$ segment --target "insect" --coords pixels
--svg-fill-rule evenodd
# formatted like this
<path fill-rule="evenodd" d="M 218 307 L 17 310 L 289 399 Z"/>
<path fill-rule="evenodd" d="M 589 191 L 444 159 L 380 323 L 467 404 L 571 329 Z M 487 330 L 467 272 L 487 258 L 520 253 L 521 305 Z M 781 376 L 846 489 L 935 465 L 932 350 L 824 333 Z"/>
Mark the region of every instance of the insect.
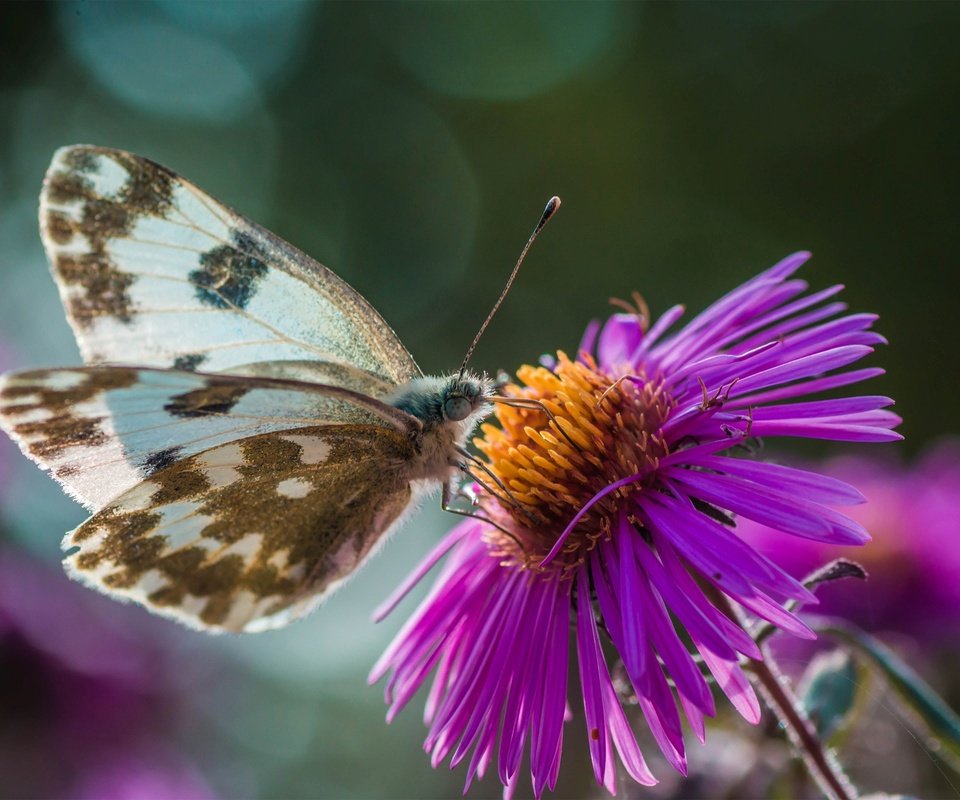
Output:
<path fill-rule="evenodd" d="M 429 491 L 440 485 L 449 508 L 457 475 L 473 459 L 464 444 L 497 399 L 493 381 L 466 370 L 473 349 L 504 297 L 532 241 L 560 203 L 552 198 L 493 309 L 481 327 L 458 373 L 443 377 L 425 377 L 398 338 L 368 302 L 331 271 L 163 166 L 125 151 L 82 145 L 57 150 L 45 178 L 40 201 L 41 234 L 63 303 L 87 367 L 10 373 L 0 381 L 0 424 L 25 452 L 93 514 L 63 539 L 68 574 L 97 589 L 201 630 L 251 632 L 282 626 L 312 610 L 366 560 Z"/>

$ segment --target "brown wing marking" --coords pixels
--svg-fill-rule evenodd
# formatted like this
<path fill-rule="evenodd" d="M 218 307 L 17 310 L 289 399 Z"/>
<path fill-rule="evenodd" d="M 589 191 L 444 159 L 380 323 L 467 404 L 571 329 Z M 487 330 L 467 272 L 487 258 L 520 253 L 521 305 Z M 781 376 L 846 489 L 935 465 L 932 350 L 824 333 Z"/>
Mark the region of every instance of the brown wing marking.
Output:
<path fill-rule="evenodd" d="M 66 536 L 64 546 L 79 549 L 65 560 L 71 575 L 103 591 L 139 602 L 153 611 L 207 631 L 249 631 L 281 626 L 312 609 L 320 598 L 353 572 L 410 503 L 412 493 L 403 468 L 414 454 L 409 439 L 391 429 L 374 425 L 347 425 L 336 427 L 301 428 L 259 435 L 208 450 L 160 470 Z"/>

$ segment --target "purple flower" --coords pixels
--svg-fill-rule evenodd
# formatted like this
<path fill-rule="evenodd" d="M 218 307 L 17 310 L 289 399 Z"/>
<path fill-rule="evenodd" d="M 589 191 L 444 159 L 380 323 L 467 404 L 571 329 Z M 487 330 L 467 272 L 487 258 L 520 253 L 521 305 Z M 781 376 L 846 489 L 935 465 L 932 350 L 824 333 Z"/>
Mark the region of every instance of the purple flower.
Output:
<path fill-rule="evenodd" d="M 893 401 L 875 396 L 806 401 L 797 398 L 854 383 L 882 372 L 875 368 L 843 371 L 885 340 L 871 330 L 873 314 L 842 315 L 846 306 L 831 299 L 841 286 L 802 297 L 808 284 L 791 277 L 809 255 L 793 255 L 728 294 L 675 333 L 667 333 L 684 311 L 676 305 L 650 327 L 644 304 L 588 328 L 576 362 L 561 353 L 541 367 L 524 366 L 496 410 L 501 428 L 486 424 L 477 445 L 486 456 L 485 469 L 474 470 L 475 519 L 457 526 L 383 608 L 383 615 L 443 556 L 449 555 L 434 588 L 374 667 L 371 682 L 389 673 L 385 694 L 392 719 L 435 671 L 425 713 L 432 763 L 468 761 L 467 786 L 493 762 L 509 794 L 520 778 L 521 758 L 528 749 L 534 794 L 556 787 L 567 699 L 568 628 L 572 618 L 587 736 L 596 780 L 614 793 L 617 758 L 639 784 L 655 784 L 616 693 L 601 638 L 606 637 L 618 655 L 652 735 L 668 761 L 683 774 L 686 768 L 681 711 L 698 739 L 705 739 L 704 718 L 715 713 L 714 698 L 687 641 L 737 710 L 751 723 L 759 721 L 759 704 L 738 660 L 762 657 L 751 637 L 721 609 L 728 597 L 744 611 L 803 638 L 813 633 L 780 604 L 791 599 L 814 600 L 804 586 L 735 535 L 733 517 L 752 519 L 791 536 L 832 543 L 863 544 L 869 537 L 863 528 L 831 507 L 863 500 L 856 490 L 835 478 L 743 458 L 755 438 L 783 436 L 853 441 L 894 441 L 899 417 L 884 409 Z"/>
<path fill-rule="evenodd" d="M 902 465 L 893 459 L 835 458 L 820 465 L 819 471 L 856 485 L 868 501 L 850 510 L 850 515 L 874 535 L 871 547 L 853 554 L 845 548 L 827 543 L 786 539 L 767 526 L 744 520 L 738 527 L 741 537 L 761 552 L 774 557 L 790 573 L 799 577 L 838 557 L 852 557 L 866 568 L 869 578 L 867 585 L 854 581 L 829 584 L 819 589 L 817 614 L 838 614 L 872 631 L 895 631 L 936 645 L 956 641 L 960 616 L 960 549 L 948 544 L 960 539 L 960 441 L 943 442 L 911 466 Z"/>
<path fill-rule="evenodd" d="M 78 800 L 215 800 L 215 795 L 200 775 L 175 754 L 152 754 L 150 759 L 130 758 L 103 765 L 95 765 L 75 795 Z"/>
<path fill-rule="evenodd" d="M 87 591 L 9 547 L 0 547 L 0 670 L 4 679 L 3 712 L 0 716 L 0 766 L 4 797 L 182 798 L 186 800 L 208 800 L 214 794 L 184 757 L 170 751 L 168 743 L 177 723 L 178 700 L 190 686 L 198 668 L 184 668 L 166 653 L 171 642 L 161 622 L 128 618 L 117 605 Z"/>

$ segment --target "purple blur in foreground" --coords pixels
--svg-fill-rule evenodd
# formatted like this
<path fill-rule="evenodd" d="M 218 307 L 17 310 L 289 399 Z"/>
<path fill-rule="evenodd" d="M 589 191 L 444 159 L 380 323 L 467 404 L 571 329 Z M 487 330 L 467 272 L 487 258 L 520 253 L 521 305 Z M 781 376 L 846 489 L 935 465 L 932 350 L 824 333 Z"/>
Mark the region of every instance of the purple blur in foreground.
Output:
<path fill-rule="evenodd" d="M 858 486 L 868 501 L 851 510 L 850 515 L 871 532 L 874 540 L 863 552 L 811 541 L 785 539 L 777 531 L 745 519 L 738 527 L 743 538 L 760 551 L 774 557 L 792 575 L 802 576 L 838 557 L 851 558 L 864 566 L 869 575 L 867 584 L 845 581 L 823 586 L 818 592 L 817 614 L 838 614 L 870 631 L 891 631 L 911 636 L 932 646 L 956 644 L 960 626 L 960 482 L 960 441 L 943 442 L 909 467 L 898 463 L 895 459 L 835 458 L 820 465 L 820 471 Z"/>
<path fill-rule="evenodd" d="M 186 757 L 170 747 L 177 714 L 177 699 L 192 690 L 193 670 L 184 668 L 167 654 L 168 640 L 158 620 L 129 622 L 119 607 L 48 570 L 27 555 L 0 546 L 0 673 L 5 683 L 4 705 L 0 720 L 0 797 L 63 798 L 108 800 L 212 800 L 216 795 Z"/>
<path fill-rule="evenodd" d="M 760 719 L 759 703 L 737 659 L 762 657 L 752 638 L 715 606 L 721 592 L 745 610 L 803 638 L 813 632 L 780 605 L 790 599 L 814 600 L 801 584 L 735 535 L 732 517 L 752 519 L 788 536 L 838 544 L 862 544 L 870 538 L 862 527 L 831 507 L 862 502 L 861 493 L 841 481 L 810 472 L 751 460 L 745 444 L 757 437 L 793 437 L 868 442 L 899 440 L 890 398 L 871 396 L 805 401 L 800 398 L 879 375 L 881 369 L 844 370 L 885 340 L 871 330 L 875 315 L 844 315 L 846 305 L 832 300 L 840 286 L 802 297 L 808 284 L 791 277 L 809 255 L 795 254 L 731 292 L 672 335 L 668 332 L 684 311 L 676 305 L 650 327 L 640 298 L 634 313 L 619 313 L 588 328 L 576 362 L 563 355 L 517 372 L 521 384 L 505 389 L 515 406 L 496 405 L 501 428 L 485 425 L 479 443 L 491 472 L 510 488 L 510 498 L 476 487 L 476 512 L 490 521 L 469 520 L 457 526 L 378 613 L 385 616 L 444 555 L 449 555 L 431 592 L 374 667 L 371 682 L 389 674 L 385 693 L 391 720 L 434 671 L 425 713 L 432 763 L 468 761 L 466 788 L 493 762 L 508 796 L 520 779 L 521 758 L 528 749 L 534 794 L 556 787 L 567 699 L 568 629 L 573 618 L 587 738 L 597 782 L 616 792 L 616 757 L 641 785 L 657 782 L 645 763 L 611 680 L 600 636 L 616 648 L 653 736 L 669 763 L 685 774 L 686 765 L 680 709 L 699 740 L 705 740 L 705 717 L 715 715 L 713 694 L 671 619 L 677 620 L 734 707 L 752 724 Z"/>

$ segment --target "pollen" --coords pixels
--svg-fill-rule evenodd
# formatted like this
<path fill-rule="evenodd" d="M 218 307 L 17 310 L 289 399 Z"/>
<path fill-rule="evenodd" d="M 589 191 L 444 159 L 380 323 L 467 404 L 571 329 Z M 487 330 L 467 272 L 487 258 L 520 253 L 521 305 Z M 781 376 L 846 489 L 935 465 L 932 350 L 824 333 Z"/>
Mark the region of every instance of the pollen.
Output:
<path fill-rule="evenodd" d="M 545 568 L 572 571 L 602 538 L 610 535 L 612 522 L 633 494 L 649 490 L 660 460 L 670 452 L 660 431 L 671 410 L 671 402 L 661 383 L 633 373 L 618 375 L 606 374 L 587 353 L 574 362 L 560 351 L 555 368 L 524 366 L 517 371 L 518 382 L 506 385 L 494 411 L 500 427 L 487 423 L 474 443 L 486 457 L 486 465 L 495 480 L 477 470 L 476 477 L 488 485 L 495 497 L 484 496 L 481 505 L 498 526 L 490 529 L 489 543 L 503 561 L 536 571 L 568 525 L 585 506 L 590 506 L 566 539 L 559 555 Z M 597 499 L 613 483 L 637 475 L 644 476 Z"/>

